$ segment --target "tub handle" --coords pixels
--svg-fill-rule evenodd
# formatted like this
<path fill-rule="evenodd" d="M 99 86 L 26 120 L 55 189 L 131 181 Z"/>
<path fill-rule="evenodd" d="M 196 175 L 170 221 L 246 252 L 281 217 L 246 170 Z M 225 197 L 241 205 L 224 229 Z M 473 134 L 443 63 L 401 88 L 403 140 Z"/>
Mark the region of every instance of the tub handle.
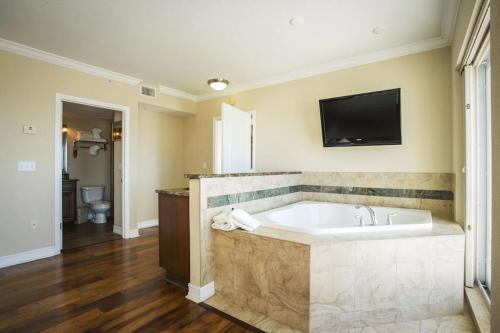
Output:
<path fill-rule="evenodd" d="M 354 217 L 359 221 L 359 225 L 362 226 L 366 225 L 364 224 L 364 220 L 363 216 L 359 215 L 355 215 Z"/>
<path fill-rule="evenodd" d="M 388 225 L 392 225 L 393 224 L 392 217 L 394 217 L 398 215 L 397 213 L 391 213 L 387 215 L 387 223 Z"/>

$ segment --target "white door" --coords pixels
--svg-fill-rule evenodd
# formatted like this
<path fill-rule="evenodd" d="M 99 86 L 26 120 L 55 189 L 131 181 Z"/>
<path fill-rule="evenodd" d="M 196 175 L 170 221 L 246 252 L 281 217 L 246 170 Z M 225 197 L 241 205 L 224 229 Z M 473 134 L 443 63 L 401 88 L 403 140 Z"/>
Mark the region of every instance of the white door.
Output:
<path fill-rule="evenodd" d="M 221 120 L 222 129 L 221 142 L 221 157 L 222 161 L 221 166 L 221 172 L 226 173 L 240 173 L 253 171 L 254 158 L 253 151 L 254 147 L 253 138 L 253 117 L 254 113 L 241 110 L 225 103 L 222 103 Z"/>

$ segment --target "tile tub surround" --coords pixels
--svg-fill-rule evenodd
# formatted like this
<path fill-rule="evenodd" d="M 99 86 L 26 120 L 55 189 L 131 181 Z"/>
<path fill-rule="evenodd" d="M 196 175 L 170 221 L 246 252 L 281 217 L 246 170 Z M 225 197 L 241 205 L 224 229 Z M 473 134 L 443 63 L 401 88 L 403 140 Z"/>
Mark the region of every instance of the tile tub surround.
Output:
<path fill-rule="evenodd" d="M 212 217 L 226 209 L 233 208 L 242 208 L 251 214 L 275 208 L 303 200 L 311 200 L 367 204 L 431 210 L 435 216 L 450 217 L 454 201 L 448 200 L 452 195 L 452 177 L 448 174 L 373 173 L 323 173 L 277 172 L 279 173 L 247 174 L 237 176 L 225 175 L 198 175 L 190 180 L 190 207 L 191 261 L 192 273 L 191 282 L 193 286 L 202 287 L 213 281 L 213 231 L 210 226 Z M 343 188 L 393 189 L 384 193 L 389 195 L 411 193 L 407 191 L 396 192 L 392 191 L 404 189 L 429 191 L 413 191 L 410 198 L 368 195 L 313 192 L 301 192 L 310 185 L 320 189 L 324 188 L 329 190 Z M 448 192 L 438 199 L 414 198 L 424 193 L 434 198 L 443 192 Z M 360 193 L 381 194 L 380 190 Z"/>
<path fill-rule="evenodd" d="M 218 295 L 240 307 L 252 310 L 270 319 L 304 332 L 335 332 L 350 329 L 419 321 L 430 318 L 461 314 L 463 310 L 463 273 L 464 233 L 436 236 L 362 240 L 324 240 L 310 241 L 305 244 L 271 238 L 242 231 L 226 232 L 217 231 L 215 237 L 215 288 Z"/>

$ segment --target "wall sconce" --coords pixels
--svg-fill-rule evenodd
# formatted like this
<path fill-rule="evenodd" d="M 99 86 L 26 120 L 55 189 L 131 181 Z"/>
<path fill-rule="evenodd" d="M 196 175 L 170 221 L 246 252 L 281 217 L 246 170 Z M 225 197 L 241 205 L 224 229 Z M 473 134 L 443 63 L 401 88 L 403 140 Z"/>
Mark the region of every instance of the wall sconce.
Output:
<path fill-rule="evenodd" d="M 113 123 L 112 134 L 112 140 L 115 141 L 120 141 L 122 138 L 122 121 L 117 121 Z"/>
<path fill-rule="evenodd" d="M 68 128 L 66 124 L 63 124 L 62 127 L 62 131 L 63 133 L 67 133 L 68 132 Z"/>

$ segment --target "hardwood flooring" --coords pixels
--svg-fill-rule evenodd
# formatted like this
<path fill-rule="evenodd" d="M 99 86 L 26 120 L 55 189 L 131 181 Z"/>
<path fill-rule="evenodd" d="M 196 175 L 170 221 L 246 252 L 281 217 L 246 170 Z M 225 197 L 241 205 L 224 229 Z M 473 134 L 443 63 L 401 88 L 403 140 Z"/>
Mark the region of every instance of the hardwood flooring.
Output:
<path fill-rule="evenodd" d="M 113 233 L 113 222 L 110 218 L 106 224 L 98 224 L 90 222 L 79 224 L 67 223 L 63 225 L 63 250 L 73 249 L 75 248 L 87 246 L 117 239 L 121 239 L 121 235 Z"/>
<path fill-rule="evenodd" d="M 61 255 L 25 264 L 0 269 L 0 332 L 187 332 L 251 332 L 248 327 L 241 326 L 185 298 L 185 290 L 164 281 L 165 272 L 158 264 L 158 228 L 141 229 L 141 237 L 127 240 L 121 239 L 68 251 Z"/>

